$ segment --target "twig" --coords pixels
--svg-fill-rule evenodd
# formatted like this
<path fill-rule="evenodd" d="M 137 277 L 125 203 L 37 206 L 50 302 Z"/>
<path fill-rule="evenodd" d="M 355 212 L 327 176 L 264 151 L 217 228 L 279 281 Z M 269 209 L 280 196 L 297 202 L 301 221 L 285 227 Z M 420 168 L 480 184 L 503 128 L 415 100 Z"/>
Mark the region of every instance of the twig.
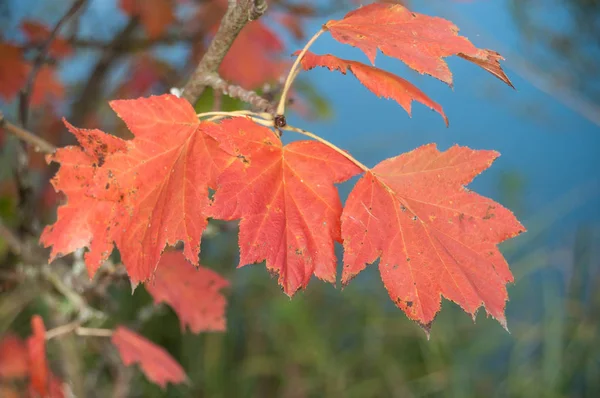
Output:
<path fill-rule="evenodd" d="M 207 73 L 200 79 L 205 86 L 209 86 L 218 91 L 233 98 L 237 98 L 251 105 L 256 109 L 262 111 L 272 114 L 275 112 L 275 107 L 271 102 L 257 94 L 255 91 L 248 90 L 236 85 L 230 84 L 215 73 Z"/>
<path fill-rule="evenodd" d="M 112 329 L 89 328 L 78 327 L 75 331 L 76 334 L 80 336 L 85 336 L 106 337 L 110 337 L 114 334 Z"/>
<path fill-rule="evenodd" d="M 20 255 L 24 250 L 23 246 L 20 240 L 9 228 L 5 226 L 3 222 L 0 219 L 0 237 L 7 243 L 9 248 L 17 255 Z"/>
<path fill-rule="evenodd" d="M 229 50 L 235 39 L 242 29 L 249 21 L 257 19 L 266 11 L 267 5 L 266 0 L 230 0 L 228 8 L 222 20 L 218 30 L 204 55 L 189 80 L 185 85 L 182 97 L 194 105 L 204 90 L 206 86 L 204 77 L 209 74 L 215 73 Z"/>
<path fill-rule="evenodd" d="M 77 329 L 81 325 L 81 321 L 77 320 L 57 327 L 46 331 L 45 335 L 45 339 L 48 340 L 58 337 L 71 332 Z"/>
<path fill-rule="evenodd" d="M 15 170 L 15 180 L 17 188 L 19 201 L 18 208 L 21 222 L 19 228 L 19 234 L 24 237 L 27 234 L 37 234 L 39 229 L 39 223 L 35 216 L 34 205 L 34 188 L 29 171 L 29 158 L 26 149 L 25 143 L 21 142 L 16 151 L 17 164 Z M 52 42 L 63 24 L 79 10 L 87 0 L 77 0 L 56 24 L 37 54 L 33 62 L 33 66 L 29 74 L 24 90 L 21 91 L 19 105 L 20 123 L 23 128 L 27 128 L 30 101 L 36 77 L 46 58 L 46 54 L 48 51 Z"/>
<path fill-rule="evenodd" d="M 3 128 L 21 140 L 33 146 L 34 150 L 39 152 L 48 153 L 46 154 L 54 153 L 56 149 L 52 144 L 32 133 L 9 122 L 5 119 L 3 114 L 0 110 L 0 128 Z"/>
<path fill-rule="evenodd" d="M 105 314 L 100 311 L 89 306 L 84 299 L 75 291 L 68 286 L 54 273 L 49 270 L 47 266 L 43 266 L 41 269 L 41 274 L 47 281 L 51 283 L 56 290 L 77 308 L 79 319 L 82 322 L 94 317 L 97 318 L 105 318 Z"/>
<path fill-rule="evenodd" d="M 78 11 L 88 0 L 76 0 L 66 13 L 62 17 L 56 24 L 45 41 L 33 62 L 33 66 L 29 75 L 25 88 L 21 93 L 20 100 L 20 115 L 21 123 L 25 128 L 27 125 L 30 99 L 33 88 L 33 84 L 40 69 L 44 62 L 44 60 L 49 49 L 58 32 L 64 23 L 78 12 Z"/>
<path fill-rule="evenodd" d="M 72 109 L 71 118 L 72 125 L 80 126 L 84 124 L 89 113 L 97 103 L 99 97 L 103 92 L 105 85 L 105 78 L 114 63 L 125 53 L 125 49 L 132 36 L 139 24 L 139 19 L 136 17 L 130 19 L 120 32 L 117 33 L 102 56 L 96 64 Z"/>
<path fill-rule="evenodd" d="M 300 52 L 291 68 L 287 77 L 284 84 L 279 103 L 277 109 L 277 115 L 284 116 L 287 97 L 289 91 L 291 87 L 293 82 L 297 76 L 300 70 L 300 63 L 302 59 L 310 47 L 326 30 L 325 28 L 321 28 L 306 44 Z"/>
<path fill-rule="evenodd" d="M 177 44 L 181 42 L 187 42 L 191 43 L 201 39 L 205 32 L 200 30 L 191 34 L 184 32 L 177 32 L 156 38 L 138 38 L 130 40 L 119 48 L 124 52 L 138 52 L 145 51 L 153 46 L 162 45 L 168 45 Z M 93 39 L 87 39 L 72 38 L 69 42 L 72 46 L 77 47 L 101 50 L 104 50 L 110 48 L 111 44 L 110 42 Z"/>

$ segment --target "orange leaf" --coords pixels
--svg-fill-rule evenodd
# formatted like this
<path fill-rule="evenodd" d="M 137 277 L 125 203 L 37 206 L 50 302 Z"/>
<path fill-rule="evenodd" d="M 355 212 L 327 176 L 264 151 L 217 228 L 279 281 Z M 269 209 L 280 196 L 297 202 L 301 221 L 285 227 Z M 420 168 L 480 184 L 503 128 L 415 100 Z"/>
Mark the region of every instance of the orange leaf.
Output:
<path fill-rule="evenodd" d="M 506 328 L 504 309 L 507 296 L 505 284 L 514 280 L 507 264 L 496 244 L 522 233 L 524 228 L 510 211 L 493 201 L 464 188 L 474 177 L 487 168 L 499 154 L 493 151 L 477 151 L 464 147 L 455 146 L 444 152 L 438 151 L 433 143 L 394 158 L 383 161 L 362 177 L 351 192 L 342 215 L 342 234 L 345 249 L 342 282 L 346 284 L 369 264 L 380 258 L 379 269 L 385 286 L 391 298 L 408 316 L 427 329 L 440 308 L 441 295 L 455 302 L 473 316 L 481 305 Z"/>
<path fill-rule="evenodd" d="M 207 224 L 207 217 L 200 211 L 208 202 L 208 188 L 216 186 L 216 176 L 232 159 L 218 147 L 217 141 L 203 133 L 204 128 L 217 126 L 212 123 L 200 123 L 191 104 L 170 94 L 134 100 L 112 101 L 111 105 L 136 137 L 131 141 L 123 141 L 112 137 L 113 143 L 106 143 L 107 136 L 96 129 L 93 134 L 79 130 L 83 138 L 101 146 L 91 148 L 92 155 L 73 147 L 66 148 L 52 159 L 68 166 L 67 175 L 55 184 L 56 188 L 65 192 L 69 202 L 62 208 L 65 215 L 79 216 L 78 220 L 61 220 L 60 209 L 57 223 L 45 231 L 41 241 L 45 246 L 54 245 L 53 256 L 70 252 L 77 247 L 89 246 L 91 251 L 85 261 L 91 276 L 110 253 L 109 249 L 115 241 L 133 284 L 149 279 L 155 270 L 165 245 L 184 241 L 184 254 L 189 261 L 197 265 L 201 236 Z M 77 223 L 80 219 L 83 224 L 83 231 Z M 128 150 L 121 150 L 124 144 Z"/>
<path fill-rule="evenodd" d="M 37 74 L 33 87 L 31 98 L 31 105 L 36 106 L 41 105 L 49 99 L 55 100 L 64 98 L 64 87 L 57 77 L 55 68 L 48 66 L 43 66 Z"/>
<path fill-rule="evenodd" d="M 390 4 L 374 3 L 350 12 L 341 20 L 331 20 L 324 25 L 329 30 L 336 41 L 360 48 L 374 64 L 378 48 L 386 55 L 399 59 L 418 72 L 430 75 L 452 86 L 452 75 L 447 64 L 442 58 L 453 55 L 459 55 L 491 72 L 497 77 L 512 87 L 511 82 L 501 69 L 499 62 L 503 58 L 493 51 L 477 49 L 467 38 L 458 36 L 458 28 L 451 22 L 441 18 L 414 13 L 400 4 Z"/>
<path fill-rule="evenodd" d="M 138 334 L 120 325 L 113 334 L 112 338 L 112 342 L 117 348 L 124 364 L 128 366 L 134 363 L 138 363 L 146 377 L 153 382 L 164 388 L 168 382 L 175 383 L 181 383 L 185 381 L 187 377 L 182 367 L 171 357 L 167 351 Z"/>
<path fill-rule="evenodd" d="M 165 252 L 162 256 L 153 281 L 146 284 L 146 288 L 153 297 L 155 304 L 164 301 L 174 309 L 180 319 L 182 331 L 187 325 L 193 333 L 199 333 L 203 331 L 224 331 L 226 327 L 224 315 L 226 303 L 225 298 L 221 295 L 220 290 L 229 286 L 229 282 L 214 271 L 203 267 L 196 268 L 186 260 L 182 252 Z"/>
<path fill-rule="evenodd" d="M 49 28 L 41 23 L 36 21 L 22 21 L 21 28 L 30 42 L 40 45 L 45 43 L 51 32 Z M 68 42 L 68 41 L 63 38 L 58 37 L 54 37 L 50 45 L 49 52 L 53 57 L 66 57 L 72 53 L 72 48 Z"/>
<path fill-rule="evenodd" d="M 175 16 L 173 10 L 173 0 L 120 0 L 120 8 L 127 14 L 131 16 L 139 16 L 149 38 L 156 38 L 160 36 L 167 30 L 168 26 L 175 21 Z"/>
<path fill-rule="evenodd" d="M 310 52 L 306 52 L 301 61 L 302 66 L 306 71 L 318 66 L 326 67 L 330 70 L 338 70 L 345 75 L 349 69 L 364 86 L 379 97 L 391 98 L 398 102 L 411 116 L 411 102 L 415 100 L 431 108 L 440 114 L 448 126 L 448 121 L 440 105 L 436 103 L 420 90 L 409 82 L 386 71 L 354 61 L 342 59 L 329 54 L 325 55 L 317 55 Z"/>
<path fill-rule="evenodd" d="M 109 199 L 123 202 L 132 217 L 117 221 L 126 232 L 116 241 L 133 284 L 151 278 L 166 244 L 175 245 L 179 240 L 184 242 L 184 254 L 189 261 L 197 266 L 201 236 L 207 224 L 207 216 L 200 211 L 208 202 L 208 188 L 216 185 L 217 174 L 231 161 L 231 157 L 219 149 L 216 141 L 204 133 L 204 129 L 216 127 L 214 123 L 206 122 L 200 123 L 193 108 L 186 100 L 169 95 L 131 100 L 111 101 L 111 106 L 136 137 L 128 143 L 128 151 L 108 157 L 102 168 L 103 172 L 99 180 L 94 183 L 99 198 L 103 193 Z M 111 189 L 105 189 L 108 183 Z"/>
<path fill-rule="evenodd" d="M 32 336 L 28 337 L 27 341 L 27 345 L 29 364 L 29 368 L 31 389 L 44 398 L 48 392 L 49 380 L 50 380 L 45 348 L 45 327 L 42 319 L 39 315 L 35 315 L 31 318 Z"/>
<path fill-rule="evenodd" d="M 230 154 L 239 157 L 218 177 L 218 186 L 212 206 L 208 210 L 211 216 L 224 220 L 241 219 L 239 236 L 240 256 L 240 266 L 265 260 L 268 271 L 279 274 L 279 282 L 285 293 L 291 296 L 299 289 L 306 287 L 313 273 L 321 279 L 334 283 L 336 275 L 336 257 L 334 251 L 334 241 L 340 241 L 340 225 L 341 203 L 334 183 L 342 182 L 359 173 L 360 169 L 344 157 L 323 144 L 312 141 L 297 141 L 282 147 L 281 141 L 272 131 L 245 118 L 234 118 L 221 122 L 221 129 L 207 128 L 205 132 L 218 140 L 221 147 Z"/>
<path fill-rule="evenodd" d="M 68 198 L 68 202 L 58 209 L 57 220 L 54 225 L 45 228 L 40 238 L 40 243 L 46 247 L 53 246 L 50 256 L 50 261 L 74 251 L 82 247 L 87 247 L 91 250 L 85 256 L 89 274 L 93 276 L 103 261 L 107 259 L 112 251 L 113 241 L 118 230 L 110 227 L 115 213 L 121 211 L 118 203 L 105 200 L 100 200 L 90 195 L 89 191 L 98 168 L 104 164 L 107 156 L 126 149 L 125 141 L 106 134 L 99 130 L 78 129 L 64 121 L 68 129 L 77 139 L 81 147 L 73 146 L 58 149 L 55 153 L 47 158 L 62 165 L 51 182 L 57 192 L 62 191 Z"/>
<path fill-rule="evenodd" d="M 0 379 L 9 379 L 25 377 L 28 373 L 28 366 L 27 359 L 28 353 L 25 343 L 18 336 L 8 334 L 4 336 L 0 342 Z"/>
<path fill-rule="evenodd" d="M 0 97 L 7 101 L 11 101 L 16 96 L 26 83 L 30 67 L 23 57 L 22 49 L 13 45 L 4 43 L 0 43 Z"/>
<path fill-rule="evenodd" d="M 266 83 L 277 79 L 283 72 L 286 64 L 274 58 L 283 50 L 283 44 L 276 34 L 260 21 L 255 21 L 246 25 L 235 40 L 231 48 L 225 57 L 219 69 L 220 75 L 225 79 L 240 85 L 248 89 L 255 89 Z"/>

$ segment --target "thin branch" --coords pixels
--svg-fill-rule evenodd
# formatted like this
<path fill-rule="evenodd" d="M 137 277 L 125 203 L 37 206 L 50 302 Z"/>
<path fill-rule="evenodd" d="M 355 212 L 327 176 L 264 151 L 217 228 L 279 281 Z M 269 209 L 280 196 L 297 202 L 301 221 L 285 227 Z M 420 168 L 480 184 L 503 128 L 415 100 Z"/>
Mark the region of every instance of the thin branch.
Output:
<path fill-rule="evenodd" d="M 194 105 L 204 90 L 207 84 L 204 81 L 204 77 L 209 74 L 215 73 L 238 35 L 244 26 L 250 21 L 257 19 L 266 11 L 267 5 L 266 0 L 230 0 L 228 8 L 222 20 L 218 30 L 207 51 L 202 58 L 197 67 L 188 81 L 185 85 L 182 97 Z"/>
<path fill-rule="evenodd" d="M 21 93 L 20 102 L 21 123 L 25 128 L 27 125 L 30 99 L 33 88 L 33 84 L 40 69 L 44 63 L 47 53 L 53 41 L 64 23 L 78 12 L 81 7 L 88 1 L 86 0 L 76 0 L 72 5 L 56 24 L 45 41 L 33 62 L 33 66 L 29 75 L 25 88 Z"/>
<path fill-rule="evenodd" d="M 95 318 L 102 319 L 106 317 L 104 313 L 96 309 L 89 306 L 83 297 L 64 283 L 61 278 L 51 271 L 46 265 L 41 268 L 41 275 L 63 296 L 77 309 L 80 322 L 86 321 L 91 318 Z"/>
<path fill-rule="evenodd" d="M 106 337 L 111 337 L 114 333 L 112 329 L 89 328 L 78 327 L 75 331 L 76 334 L 80 336 L 85 336 Z"/>
<path fill-rule="evenodd" d="M 257 94 L 256 92 L 242 88 L 241 86 L 234 85 L 229 83 L 223 79 L 216 73 L 207 73 L 200 79 L 203 85 L 211 87 L 215 90 L 231 97 L 239 99 L 251 105 L 258 110 L 273 114 L 275 110 L 274 106 L 271 102 Z"/>
<path fill-rule="evenodd" d="M 130 40 L 118 49 L 123 52 L 128 52 L 143 51 L 157 45 L 166 45 L 177 44 L 183 42 L 193 42 L 198 40 L 206 33 L 201 30 L 192 34 L 184 32 L 177 32 L 160 37 L 154 38 L 138 38 Z M 102 41 L 94 39 L 84 38 L 72 38 L 69 42 L 72 46 L 77 47 L 103 50 L 111 48 L 111 43 L 106 41 Z"/>
<path fill-rule="evenodd" d="M 19 255 L 24 251 L 23 245 L 20 240 L 9 228 L 5 226 L 1 219 L 0 222 L 0 237 L 7 243 L 8 247 L 12 250 L 14 254 Z"/>
<path fill-rule="evenodd" d="M 96 105 L 99 97 L 103 94 L 105 86 L 105 79 L 114 64 L 126 53 L 127 43 L 131 40 L 134 33 L 139 24 L 139 19 L 136 17 L 130 19 L 120 32 L 117 33 L 96 64 L 88 78 L 87 82 L 81 91 L 72 109 L 70 122 L 78 127 L 84 124 L 89 113 Z"/>
<path fill-rule="evenodd" d="M 9 122 L 5 119 L 3 114 L 0 110 L 0 128 L 3 128 L 21 140 L 33 146 L 35 151 L 49 154 L 55 152 L 56 148 L 51 144 L 45 140 L 32 133 Z"/>
<path fill-rule="evenodd" d="M 48 340 L 61 336 L 65 334 L 70 333 L 77 329 L 81 325 L 81 321 L 77 320 L 57 327 L 46 331 L 45 335 L 45 339 Z"/>

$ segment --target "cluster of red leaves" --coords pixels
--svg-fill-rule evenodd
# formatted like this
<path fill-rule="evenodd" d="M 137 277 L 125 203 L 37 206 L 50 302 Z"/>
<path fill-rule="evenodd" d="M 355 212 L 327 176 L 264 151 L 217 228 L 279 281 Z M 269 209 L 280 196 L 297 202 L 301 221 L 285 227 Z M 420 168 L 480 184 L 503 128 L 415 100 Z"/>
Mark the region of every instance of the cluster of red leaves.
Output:
<path fill-rule="evenodd" d="M 0 397 L 26 397 L 61 398 L 65 396 L 63 390 L 61 380 L 54 375 L 49 368 L 46 356 L 45 337 L 46 330 L 42 318 L 37 315 L 31 318 L 32 335 L 24 341 L 15 335 L 6 335 L 0 341 Z M 29 384 L 26 391 L 21 391 L 18 381 L 28 378 Z"/>
<path fill-rule="evenodd" d="M 182 332 L 188 326 L 193 333 L 225 330 L 225 320 L 224 315 L 226 302 L 220 291 L 230 284 L 213 270 L 202 267 L 195 268 L 185 259 L 181 253 L 171 251 L 163 254 L 153 282 L 146 285 L 148 291 L 154 299 L 154 303 L 164 302 L 172 307 L 180 319 Z M 168 382 L 173 383 L 180 383 L 186 381 L 187 377 L 181 365 L 174 359 L 161 347 L 123 326 L 119 326 L 112 335 L 112 343 L 116 346 L 125 365 L 138 363 L 148 379 L 164 388 Z"/>
<path fill-rule="evenodd" d="M 183 241 L 185 259 L 198 266 L 200 240 L 209 218 L 240 221 L 240 265 L 265 261 L 268 270 L 277 274 L 283 290 L 290 296 L 307 285 L 312 275 L 334 284 L 336 277 L 335 241 L 344 243 L 342 283 L 346 284 L 369 264 L 380 258 L 380 273 L 391 298 L 409 317 L 427 329 L 440 309 L 442 296 L 454 301 L 474 316 L 480 306 L 505 326 L 506 283 L 513 279 L 497 244 L 525 230 L 509 210 L 464 188 L 477 175 L 491 165 L 498 153 L 455 146 L 442 153 L 432 144 L 384 161 L 370 169 L 358 164 L 344 152 L 318 142 L 300 141 L 283 146 L 277 133 L 245 117 L 235 117 L 216 123 L 199 121 L 190 103 L 170 95 L 114 102 L 110 104 L 135 136 L 126 141 L 95 130 L 83 130 L 67 125 L 81 145 L 59 149 L 50 159 L 62 165 L 52 184 L 67 196 L 67 203 L 59 209 L 57 223 L 45 229 L 40 242 L 52 248 L 51 259 L 87 246 L 86 262 L 91 277 L 116 245 L 133 284 L 160 277 L 164 247 Z M 373 63 L 377 49 L 399 59 L 412 68 L 451 84 L 453 78 L 443 58 L 455 54 L 480 66 L 510 84 L 500 67 L 498 53 L 477 49 L 448 21 L 412 13 L 402 6 L 376 3 L 349 13 L 344 18 L 324 25 L 337 41 L 359 47 Z M 376 95 L 393 98 L 410 113 L 411 100 L 416 100 L 445 115 L 438 105 L 405 80 L 374 67 L 328 55 L 322 56 L 307 53 L 301 62 L 307 70 L 317 65 L 352 73 Z M 365 172 L 352 191 L 344 208 L 334 185 L 360 173 Z M 194 329 L 195 320 L 181 311 L 180 319 Z M 209 188 L 216 191 L 213 200 L 209 200 Z"/>
<path fill-rule="evenodd" d="M 333 38 L 341 43 L 356 47 L 363 51 L 374 66 L 378 48 L 384 54 L 398 59 L 419 73 L 430 75 L 452 86 L 452 74 L 443 58 L 455 55 L 474 63 L 491 73 L 512 87 L 512 84 L 501 68 L 499 61 L 504 59 L 495 51 L 478 49 L 466 38 L 458 35 L 458 28 L 449 21 L 439 18 L 413 13 L 403 6 L 398 4 L 373 3 L 348 13 L 343 19 L 328 21 L 323 28 L 331 33 Z M 308 52 L 301 61 L 304 69 L 308 70 L 320 66 L 346 74 L 349 69 L 362 84 L 379 97 L 393 98 L 411 115 L 411 103 L 414 99 L 440 113 L 447 125 L 448 121 L 441 107 L 413 85 L 407 81 L 386 71 L 355 61 L 344 60 L 331 55 L 317 55 Z"/>
<path fill-rule="evenodd" d="M 172 307 L 180 318 L 182 331 L 187 324 L 193 333 L 225 330 L 224 314 L 226 302 L 220 291 L 228 286 L 228 282 L 213 271 L 203 267 L 195 268 L 178 252 L 167 252 L 162 256 L 160 267 L 153 284 L 147 284 L 148 292 L 153 296 L 155 303 L 164 302 Z M 26 397 L 60 398 L 64 396 L 62 383 L 50 370 L 46 356 L 46 331 L 42 318 L 37 315 L 31 319 L 32 335 L 25 341 L 10 334 L 0 340 L 0 397 L 24 396 L 15 382 L 26 378 L 30 381 Z M 146 376 L 153 382 L 164 388 L 168 382 L 175 383 L 184 382 L 187 378 L 182 367 L 161 347 L 123 326 L 118 326 L 112 336 L 112 341 L 126 366 L 137 362 Z"/>
<path fill-rule="evenodd" d="M 27 39 L 25 43 L 21 44 L 6 42 L 0 42 L 0 88 L 0 97 L 7 101 L 12 101 L 25 86 L 32 67 L 31 63 L 25 58 L 26 48 L 33 48 L 42 46 L 50 34 L 49 28 L 39 23 L 31 21 L 24 21 L 21 27 Z M 64 95 L 64 88 L 57 77 L 55 66 L 45 65 L 40 68 L 33 85 L 30 101 L 31 106 L 38 106 L 43 104 L 49 99 L 62 99 Z M 67 41 L 61 38 L 55 38 L 48 50 L 49 55 L 58 59 L 71 55 L 72 50 Z"/>

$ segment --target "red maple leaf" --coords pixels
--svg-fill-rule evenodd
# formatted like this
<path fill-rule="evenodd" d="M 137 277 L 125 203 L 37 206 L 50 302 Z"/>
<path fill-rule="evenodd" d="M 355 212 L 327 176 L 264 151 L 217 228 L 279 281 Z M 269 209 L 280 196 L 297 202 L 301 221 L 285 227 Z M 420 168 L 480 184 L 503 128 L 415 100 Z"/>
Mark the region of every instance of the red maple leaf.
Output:
<path fill-rule="evenodd" d="M 123 11 L 130 16 L 139 16 L 149 38 L 156 38 L 160 36 L 167 30 L 168 26 L 175 21 L 175 17 L 172 0 L 120 0 L 120 6 Z"/>
<path fill-rule="evenodd" d="M 487 168 L 499 154 L 493 151 L 477 151 L 464 147 L 455 146 L 444 152 L 437 151 L 435 144 L 429 144 L 405 154 L 383 161 L 364 175 L 355 186 L 348 199 L 342 215 L 342 236 L 344 240 L 344 266 L 342 280 L 344 284 L 380 257 L 379 269 L 385 286 L 392 300 L 412 319 L 427 328 L 439 310 L 442 296 L 454 301 L 473 316 L 481 305 L 506 328 L 504 309 L 507 296 L 505 284 L 514 280 L 507 264 L 496 244 L 522 233 L 524 228 L 510 211 L 490 199 L 481 196 L 464 188 L 474 177 Z"/>
<path fill-rule="evenodd" d="M 23 340 L 14 335 L 9 334 L 4 336 L 0 342 L 0 379 L 9 379 L 25 377 L 28 373 L 27 350 L 26 346 Z"/>
<path fill-rule="evenodd" d="M 338 70 L 345 75 L 349 69 L 363 85 L 379 97 L 391 98 L 398 102 L 411 116 L 411 102 L 415 100 L 431 108 L 440 114 L 448 126 L 448 121 L 440 105 L 436 103 L 420 90 L 409 82 L 386 71 L 354 61 L 342 59 L 329 54 L 325 55 L 317 55 L 310 52 L 306 52 L 301 61 L 301 65 L 305 70 L 309 70 L 319 66 L 326 67 L 330 70 Z"/>
<path fill-rule="evenodd" d="M 43 66 L 37 74 L 33 86 L 30 102 L 32 106 L 36 106 L 41 105 L 49 100 L 56 100 L 64 98 L 64 88 L 62 84 L 58 79 L 55 68 L 48 66 Z"/>
<path fill-rule="evenodd" d="M 26 82 L 30 67 L 27 62 L 23 59 L 23 52 L 21 48 L 12 44 L 0 43 L 0 54 L 2 55 L 0 58 L 0 97 L 7 101 L 11 101 L 24 86 Z"/>
<path fill-rule="evenodd" d="M 217 174 L 231 161 L 231 157 L 219 149 L 216 141 L 204 133 L 205 128 L 220 129 L 215 123 L 199 122 L 194 110 L 188 102 L 171 95 L 164 95 L 134 100 L 112 101 L 111 105 L 136 137 L 131 141 L 123 141 L 113 137 L 110 143 L 106 142 L 108 136 L 96 129 L 93 134 L 80 130 L 72 132 L 85 135 L 79 140 L 85 151 L 72 147 L 51 159 L 66 165 L 68 175 L 57 180 L 54 187 L 66 193 L 68 201 L 59 214 L 57 223 L 43 232 L 41 242 L 46 246 L 53 245 L 53 256 L 70 252 L 79 247 L 88 246 L 91 250 L 85 261 L 91 276 L 109 254 L 114 240 L 121 253 L 122 260 L 134 285 L 151 277 L 167 244 L 185 243 L 184 254 L 189 261 L 197 265 L 201 236 L 207 224 L 207 216 L 200 211 L 208 202 L 208 188 L 216 185 Z M 87 148 L 82 140 L 88 140 L 101 145 Z"/>
<path fill-rule="evenodd" d="M 20 90 L 24 89 L 32 66 L 23 58 L 23 51 L 20 47 L 13 45 L 4 43 L 0 43 L 0 71 L 0 96 L 7 101 L 13 100 Z M 30 100 L 32 106 L 37 106 L 45 103 L 48 98 L 58 99 L 62 99 L 64 95 L 64 89 L 62 84 L 57 79 L 54 67 L 48 66 L 43 66 L 38 72 L 34 82 Z"/>
<path fill-rule="evenodd" d="M 193 108 L 186 100 L 169 95 L 131 100 L 111 101 L 111 106 L 136 137 L 128 143 L 128 150 L 108 156 L 95 183 L 95 194 L 99 197 L 123 203 L 129 212 L 127 218 L 116 220 L 124 231 L 116 241 L 133 284 L 149 279 L 155 270 L 164 247 L 169 244 L 173 245 L 180 241 L 184 242 L 184 254 L 189 261 L 197 266 L 201 236 L 207 224 L 207 217 L 201 209 L 208 204 L 208 189 L 215 186 L 218 173 L 232 161 L 231 157 L 219 149 L 216 141 L 203 132 L 207 129 L 220 129 L 215 123 L 206 122 L 200 123 Z"/>
<path fill-rule="evenodd" d="M 166 387 L 167 382 L 176 383 L 181 383 L 186 381 L 187 377 L 183 369 L 172 357 L 167 351 L 138 334 L 120 325 L 113 334 L 111 342 L 117 347 L 124 364 L 128 366 L 134 363 L 138 363 L 146 377 L 163 388 Z"/>
<path fill-rule="evenodd" d="M 233 118 L 222 122 L 219 129 L 206 129 L 207 133 L 219 141 L 220 146 L 231 155 L 239 157 L 218 177 L 218 185 L 212 206 L 207 210 L 213 217 L 224 220 L 241 219 L 239 236 L 240 256 L 240 266 L 265 260 L 268 271 L 279 274 L 279 282 L 285 293 L 291 296 L 299 289 L 306 287 L 312 274 L 334 284 L 336 275 L 336 258 L 334 252 L 334 241 L 340 241 L 340 228 L 339 219 L 342 208 L 334 183 L 342 182 L 359 173 L 360 169 L 346 158 L 323 144 L 312 141 L 299 141 L 283 146 L 274 132 L 246 118 Z"/>
<path fill-rule="evenodd" d="M 64 393 L 60 380 L 50 371 L 46 356 L 45 338 L 46 332 L 43 320 L 39 315 L 35 315 L 31 318 L 32 336 L 28 337 L 26 342 L 28 357 L 28 366 L 30 381 L 29 391 L 31 396 L 36 396 L 48 398 L 64 398 Z"/>
<path fill-rule="evenodd" d="M 458 28 L 451 22 L 441 18 L 428 16 L 412 12 L 400 4 L 390 4 L 374 3 L 350 12 L 341 20 L 331 20 L 323 26 L 331 32 L 334 39 L 342 43 L 357 47 L 362 50 L 374 65 L 378 48 L 386 55 L 399 59 L 418 72 L 428 74 L 452 86 L 452 75 L 447 64 L 442 58 L 453 55 L 458 55 L 484 68 L 512 87 L 511 83 L 500 67 L 499 60 L 504 59 L 494 51 L 477 49 L 467 38 L 458 36 Z"/>
<path fill-rule="evenodd" d="M 275 80 L 282 74 L 287 64 L 275 58 L 283 49 L 283 44 L 276 34 L 260 21 L 254 21 L 246 25 L 235 40 L 231 48 L 225 57 L 219 69 L 220 75 L 225 79 L 240 85 L 248 89 L 255 89 L 267 82 Z"/>
<path fill-rule="evenodd" d="M 25 34 L 30 43 L 36 45 L 43 45 L 50 35 L 51 31 L 48 27 L 41 23 L 36 21 L 22 21 L 21 28 Z M 72 52 L 72 48 L 68 41 L 60 37 L 55 37 L 50 44 L 49 53 L 54 57 L 64 57 L 69 56 Z"/>
<path fill-rule="evenodd" d="M 35 391 L 42 397 L 46 396 L 48 389 L 48 384 L 49 378 L 48 373 L 48 367 L 45 350 L 45 327 L 42 319 L 39 315 L 35 315 L 31 318 L 32 336 L 28 337 L 26 344 L 27 344 L 29 371 L 31 388 Z"/>
<path fill-rule="evenodd" d="M 116 212 L 122 211 L 119 203 L 112 201 L 98 199 L 90 194 L 94 178 L 99 167 L 103 165 L 107 156 L 126 149 L 125 141 L 97 130 L 77 129 L 65 121 L 65 125 L 77 139 L 81 147 L 73 146 L 58 149 L 55 154 L 50 156 L 48 160 L 60 163 L 61 167 L 51 182 L 57 192 L 62 191 L 67 197 L 69 201 L 58 209 L 57 220 L 54 225 L 45 227 L 39 242 L 46 247 L 52 246 L 50 261 L 83 247 L 87 247 L 91 250 L 86 255 L 86 264 L 91 278 L 112 251 L 113 242 L 119 230 L 111 227 L 111 220 Z"/>
<path fill-rule="evenodd" d="M 155 303 L 164 302 L 171 306 L 177 314 L 181 323 L 181 329 L 184 331 L 186 324 L 194 334 L 204 331 L 224 331 L 226 327 L 224 316 L 226 301 L 220 292 L 222 288 L 229 287 L 229 282 L 218 274 L 210 269 L 201 266 L 196 268 L 185 259 L 181 252 L 172 251 L 163 253 L 153 280 L 145 285 L 147 290 L 153 297 Z"/>

